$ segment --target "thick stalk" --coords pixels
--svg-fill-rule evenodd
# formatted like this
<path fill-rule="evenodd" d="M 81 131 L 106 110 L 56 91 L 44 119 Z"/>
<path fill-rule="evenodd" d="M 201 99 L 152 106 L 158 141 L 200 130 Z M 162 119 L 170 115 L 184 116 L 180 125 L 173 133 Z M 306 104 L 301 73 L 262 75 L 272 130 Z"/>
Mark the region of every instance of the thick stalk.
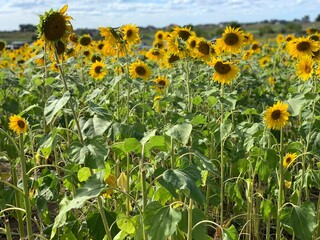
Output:
<path fill-rule="evenodd" d="M 98 198 L 97 198 L 99 210 L 103 223 L 106 234 L 108 240 L 112 240 L 112 237 L 108 222 L 106 216 L 105 211 L 101 197 L 102 196 L 98 196 Z"/>
<path fill-rule="evenodd" d="M 23 134 L 20 134 L 19 137 L 20 155 L 21 169 L 22 179 L 24 194 L 24 199 L 26 214 L 27 235 L 28 239 L 33 239 L 32 236 L 32 229 L 31 214 L 32 216 L 29 194 L 28 180 L 26 172 L 26 161 L 24 153 L 24 145 Z"/>
<path fill-rule="evenodd" d="M 281 126 L 280 133 L 280 137 L 279 156 L 279 160 L 278 177 L 279 175 L 278 182 L 279 187 L 278 192 L 278 200 L 277 211 L 276 230 L 276 240 L 280 240 L 281 238 L 280 218 L 283 199 L 283 165 L 282 161 L 283 155 L 283 129 Z"/>
<path fill-rule="evenodd" d="M 130 205 L 130 199 L 129 195 L 130 191 L 130 155 L 131 154 L 127 153 L 127 194 L 129 194 L 125 197 L 127 197 L 126 203 L 127 207 L 127 216 L 131 215 L 130 214 L 130 210 L 131 206 Z"/>
<path fill-rule="evenodd" d="M 146 207 L 147 203 L 147 199 L 146 184 L 146 170 L 144 166 L 144 143 L 142 146 L 142 150 L 140 162 L 140 166 L 139 166 L 141 177 L 142 195 L 142 212 L 144 215 Z M 144 240 L 148 239 L 147 238 L 144 225 L 143 226 L 143 232 Z"/>
<path fill-rule="evenodd" d="M 5 227 L 6 239 L 8 240 L 12 240 L 11 230 L 10 225 L 10 223 L 8 219 L 5 219 L 4 221 Z"/>
<path fill-rule="evenodd" d="M 187 240 L 192 240 L 192 226 L 193 228 L 192 220 L 192 216 L 193 204 L 192 199 L 190 199 L 188 211 L 188 225 L 187 236 Z"/>
<path fill-rule="evenodd" d="M 222 102 L 221 103 L 221 107 L 220 126 L 220 225 L 223 226 L 224 218 L 224 205 L 223 207 L 224 199 L 224 156 L 223 157 L 224 150 L 224 140 L 222 139 L 222 135 L 224 116 L 224 106 Z M 221 100 L 224 96 L 224 84 L 221 84 Z"/>

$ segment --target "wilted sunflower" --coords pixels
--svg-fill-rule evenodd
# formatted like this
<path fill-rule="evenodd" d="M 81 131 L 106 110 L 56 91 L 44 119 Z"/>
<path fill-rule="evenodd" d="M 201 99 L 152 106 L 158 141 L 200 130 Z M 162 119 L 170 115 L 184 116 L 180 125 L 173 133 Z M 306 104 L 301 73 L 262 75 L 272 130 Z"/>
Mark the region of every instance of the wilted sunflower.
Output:
<path fill-rule="evenodd" d="M 301 58 L 296 65 L 296 70 L 297 68 L 296 74 L 298 78 L 304 81 L 306 81 L 310 78 L 312 77 L 313 71 L 314 62 L 310 56 L 305 56 Z"/>
<path fill-rule="evenodd" d="M 150 77 L 152 74 L 152 72 L 149 66 L 145 63 L 140 60 L 138 60 L 130 65 L 129 70 L 129 74 L 130 72 L 131 77 L 136 78 L 141 78 L 145 81 L 147 81 Z"/>
<path fill-rule="evenodd" d="M 92 64 L 89 71 L 90 76 L 96 80 L 101 80 L 107 75 L 107 71 L 105 67 L 105 64 L 101 61 L 97 61 L 93 63 Z"/>
<path fill-rule="evenodd" d="M 0 40 L 0 52 L 4 50 L 6 46 L 6 43 L 4 41 Z"/>
<path fill-rule="evenodd" d="M 150 48 L 147 52 L 146 55 L 147 58 L 151 60 L 153 60 L 157 62 L 161 61 L 164 55 L 163 50 L 161 49 Z"/>
<path fill-rule="evenodd" d="M 211 62 L 208 63 L 209 65 L 214 67 L 214 73 L 212 79 L 222 84 L 229 84 L 237 77 L 239 72 L 239 68 L 235 65 L 228 61 L 224 62 L 220 59 L 216 58 L 218 59 L 215 59 Z"/>
<path fill-rule="evenodd" d="M 67 10 L 68 6 L 69 5 L 66 5 L 60 9 L 55 11 L 51 9 L 48 13 L 46 11 L 44 15 L 40 15 L 40 22 L 38 25 L 38 37 L 43 39 L 47 44 L 48 42 L 49 47 L 54 47 L 53 43 L 60 41 L 66 44 L 67 42 L 68 37 L 72 32 L 73 31 L 72 26 L 70 21 L 72 17 L 65 14 Z"/>
<path fill-rule="evenodd" d="M 9 119 L 9 128 L 17 134 L 22 134 L 27 132 L 28 127 L 28 123 L 23 117 L 16 115 L 11 115 Z"/>
<path fill-rule="evenodd" d="M 290 114 L 287 109 L 288 109 L 288 104 L 284 104 L 280 101 L 279 101 L 271 107 L 268 107 L 265 113 L 265 121 L 268 128 L 273 129 L 279 130 L 287 124 Z"/>
<path fill-rule="evenodd" d="M 293 163 L 297 156 L 297 154 L 295 153 L 287 153 L 283 159 L 283 167 L 288 168 Z"/>
<path fill-rule="evenodd" d="M 299 37 L 294 40 L 289 42 L 287 47 L 289 53 L 292 57 L 299 58 L 303 56 L 313 56 L 313 52 L 317 52 L 315 51 L 319 50 L 319 46 L 316 41 L 306 37 Z"/>
<path fill-rule="evenodd" d="M 128 45 L 134 44 L 138 44 L 140 42 L 139 29 L 136 25 L 128 24 L 127 25 L 123 25 L 120 29 L 123 35 L 123 39 L 125 40 Z"/>
<path fill-rule="evenodd" d="M 230 26 L 227 26 L 225 30 L 223 34 L 222 33 L 222 38 L 218 38 L 216 42 L 217 45 L 220 50 L 223 51 L 236 54 L 240 52 L 244 44 L 244 36 L 242 30 L 239 28 L 234 28 Z"/>
<path fill-rule="evenodd" d="M 154 81 L 155 85 L 155 91 L 159 93 L 163 93 L 168 85 L 169 85 L 169 80 L 164 76 L 159 75 Z"/>

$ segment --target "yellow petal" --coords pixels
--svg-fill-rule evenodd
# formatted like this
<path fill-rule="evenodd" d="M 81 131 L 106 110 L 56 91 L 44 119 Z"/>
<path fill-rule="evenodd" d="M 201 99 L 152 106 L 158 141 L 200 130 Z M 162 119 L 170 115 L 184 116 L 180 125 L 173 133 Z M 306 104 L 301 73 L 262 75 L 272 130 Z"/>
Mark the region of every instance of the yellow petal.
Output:
<path fill-rule="evenodd" d="M 61 8 L 59 12 L 63 15 L 64 15 L 68 8 L 68 4 L 67 4 Z"/>

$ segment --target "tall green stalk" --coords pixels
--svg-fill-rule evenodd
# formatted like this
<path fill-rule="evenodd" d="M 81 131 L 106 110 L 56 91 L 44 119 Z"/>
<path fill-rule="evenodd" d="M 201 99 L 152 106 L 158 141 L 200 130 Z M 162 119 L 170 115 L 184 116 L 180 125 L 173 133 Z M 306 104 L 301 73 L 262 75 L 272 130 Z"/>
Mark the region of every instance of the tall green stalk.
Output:
<path fill-rule="evenodd" d="M 19 137 L 20 156 L 21 168 L 22 179 L 24 194 L 24 199 L 26 214 L 27 235 L 27 236 L 29 240 L 33 239 L 32 236 L 32 227 L 31 216 L 32 214 L 31 209 L 31 205 L 29 195 L 28 178 L 26 172 L 27 172 L 26 167 L 26 161 L 24 153 L 24 145 L 23 134 L 20 134 Z"/>
<path fill-rule="evenodd" d="M 112 240 L 112 237 L 108 222 L 106 216 L 104 206 L 102 201 L 101 196 L 98 196 L 97 198 L 99 210 L 102 220 L 106 234 L 108 240 Z"/>
<path fill-rule="evenodd" d="M 187 236 L 187 240 L 192 240 L 192 218 L 193 202 L 191 198 L 190 198 L 189 202 L 188 215 L 188 225 Z"/>
<path fill-rule="evenodd" d="M 223 127 L 224 115 L 224 106 L 222 102 L 221 101 L 221 105 L 220 128 L 220 225 L 223 226 L 224 218 L 224 208 L 223 204 L 224 202 L 224 169 L 225 165 L 224 160 L 224 141 L 222 138 Z M 221 100 L 224 96 L 224 84 L 221 84 Z"/>
<path fill-rule="evenodd" d="M 277 210 L 276 229 L 276 240 L 280 240 L 281 238 L 280 218 L 283 199 L 283 176 L 284 171 L 283 166 L 282 160 L 283 156 L 283 129 L 281 126 L 280 133 L 280 139 L 279 154 L 279 158 L 278 177 L 278 187 L 279 185 L 278 194 L 278 201 Z"/>

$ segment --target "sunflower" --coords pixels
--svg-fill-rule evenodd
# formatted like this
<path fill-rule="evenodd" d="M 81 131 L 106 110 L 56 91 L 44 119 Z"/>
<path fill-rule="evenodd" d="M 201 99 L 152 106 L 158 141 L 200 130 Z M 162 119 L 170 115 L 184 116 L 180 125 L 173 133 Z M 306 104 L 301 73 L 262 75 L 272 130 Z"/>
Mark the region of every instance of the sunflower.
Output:
<path fill-rule="evenodd" d="M 189 54 L 193 57 L 197 56 L 196 55 L 196 50 L 198 39 L 198 37 L 196 36 L 190 36 L 186 43 L 187 45 L 187 49 L 189 50 Z"/>
<path fill-rule="evenodd" d="M 297 68 L 296 74 L 298 78 L 304 81 L 306 81 L 310 78 L 312 77 L 313 71 L 314 62 L 310 56 L 305 56 L 301 58 L 296 65 L 296 70 Z"/>
<path fill-rule="evenodd" d="M 283 34 L 278 34 L 276 38 L 276 40 L 277 44 L 281 44 L 285 39 Z"/>
<path fill-rule="evenodd" d="M 161 61 L 164 55 L 163 50 L 161 49 L 151 48 L 145 53 L 147 54 L 145 54 L 148 59 L 153 60 L 157 62 Z"/>
<path fill-rule="evenodd" d="M 259 59 L 259 63 L 260 67 L 264 68 L 265 67 L 270 64 L 271 60 L 270 61 L 270 56 L 265 56 Z"/>
<path fill-rule="evenodd" d="M 289 53 L 292 57 L 299 58 L 303 56 L 313 56 L 313 52 L 315 52 L 320 49 L 317 43 L 317 42 L 309 38 L 305 37 L 299 37 L 301 38 L 297 38 L 294 40 L 289 42 L 287 47 Z"/>
<path fill-rule="evenodd" d="M 159 93 L 163 93 L 168 85 L 169 85 L 169 80 L 164 76 L 159 75 L 154 81 L 155 85 L 155 91 Z"/>
<path fill-rule="evenodd" d="M 101 61 L 97 61 L 93 63 L 92 64 L 90 68 L 89 73 L 92 78 L 96 80 L 101 80 L 107 75 L 107 71 L 105 67 L 105 64 Z"/>
<path fill-rule="evenodd" d="M 147 64 L 140 60 L 138 60 L 130 65 L 129 70 L 129 74 L 130 72 L 131 77 L 136 78 L 141 78 L 145 81 L 149 79 L 152 74 L 152 72 L 150 68 Z"/>
<path fill-rule="evenodd" d="M 297 154 L 295 153 L 287 153 L 283 159 L 283 167 L 288 168 L 293 163 L 297 156 Z"/>
<path fill-rule="evenodd" d="M 168 52 L 166 52 L 166 54 L 164 58 L 164 61 L 162 67 L 167 68 L 172 68 L 176 62 L 180 60 L 180 57 L 178 55 Z"/>
<path fill-rule="evenodd" d="M 155 34 L 155 40 L 160 41 L 166 40 L 165 39 L 165 32 L 161 30 L 158 30 Z"/>
<path fill-rule="evenodd" d="M 139 28 L 136 27 L 136 25 L 128 24 L 127 25 L 123 25 L 120 29 L 123 35 L 123 39 L 125 40 L 128 45 L 136 44 L 140 43 Z"/>
<path fill-rule="evenodd" d="M 175 26 L 173 29 L 172 34 L 177 36 L 183 40 L 183 41 L 187 41 L 190 37 L 195 35 L 195 33 L 194 32 L 190 30 L 190 28 Z"/>
<path fill-rule="evenodd" d="M 22 134 L 27 132 L 28 127 L 28 123 L 25 119 L 20 116 L 16 115 L 11 115 L 9 119 L 9 128 L 17 134 Z"/>
<path fill-rule="evenodd" d="M 100 34 L 103 38 L 104 37 L 107 43 L 112 46 L 116 45 L 122 39 L 120 35 L 111 27 L 101 27 L 99 28 Z"/>
<path fill-rule="evenodd" d="M 244 38 L 242 30 L 239 28 L 234 28 L 230 26 L 227 26 L 225 30 L 223 34 L 222 33 L 222 38 L 218 38 L 216 42 L 218 47 L 223 51 L 233 53 L 235 54 L 240 52 L 244 44 Z"/>
<path fill-rule="evenodd" d="M 279 101 L 271 107 L 268 107 L 265 113 L 265 121 L 268 128 L 273 129 L 279 130 L 287 124 L 290 114 L 287 110 L 288 108 L 288 104 L 284 104 L 280 101 Z"/>
<path fill-rule="evenodd" d="M 275 87 L 274 86 L 276 82 L 276 81 L 275 77 L 271 76 L 268 78 L 268 82 L 271 87 Z"/>
<path fill-rule="evenodd" d="M 160 49 L 164 49 L 165 47 L 165 42 L 161 40 L 156 40 L 152 43 L 152 47 L 155 48 Z"/>
<path fill-rule="evenodd" d="M 4 41 L 0 40 L 0 52 L 4 50 L 6 46 L 6 43 Z"/>
<path fill-rule="evenodd" d="M 54 46 L 52 44 L 60 40 L 62 42 L 66 44 L 67 42 L 68 36 L 72 33 L 73 29 L 70 21 L 72 17 L 65 14 L 67 10 L 68 6 L 69 5 L 66 5 L 60 9 L 55 11 L 51 9 L 48 13 L 46 11 L 44 15 L 40 15 L 40 22 L 38 25 L 38 37 L 43 39 L 43 40 L 49 44 L 49 47 Z"/>
<path fill-rule="evenodd" d="M 251 50 L 256 53 L 261 53 L 261 46 L 258 42 L 254 41 L 251 46 L 250 49 Z"/>
<path fill-rule="evenodd" d="M 167 47 L 168 51 L 179 56 L 181 59 L 186 57 L 187 55 L 187 46 L 185 41 L 180 38 L 177 34 L 173 34 L 173 33 L 168 37 L 167 38 Z"/>
<path fill-rule="evenodd" d="M 292 34 L 288 34 L 285 38 L 284 40 L 287 42 L 291 42 L 293 40 L 297 38 Z"/>
<path fill-rule="evenodd" d="M 89 46 L 91 44 L 92 40 L 91 36 L 89 34 L 85 34 L 83 35 L 82 35 L 78 41 L 80 45 L 80 46 L 85 47 Z"/>
<path fill-rule="evenodd" d="M 215 71 L 214 72 L 212 79 L 222 84 L 229 84 L 237 77 L 240 70 L 239 69 L 237 66 L 228 61 L 224 62 L 220 59 L 216 58 L 218 59 L 215 59 L 211 62 L 207 63 L 211 66 L 213 66 Z"/>
<path fill-rule="evenodd" d="M 210 60 L 212 56 L 212 52 L 211 49 L 213 49 L 213 46 L 211 42 L 206 40 L 207 39 L 202 38 L 198 38 L 196 47 L 196 51 L 198 58 L 199 58 L 205 61 L 209 61 Z"/>

